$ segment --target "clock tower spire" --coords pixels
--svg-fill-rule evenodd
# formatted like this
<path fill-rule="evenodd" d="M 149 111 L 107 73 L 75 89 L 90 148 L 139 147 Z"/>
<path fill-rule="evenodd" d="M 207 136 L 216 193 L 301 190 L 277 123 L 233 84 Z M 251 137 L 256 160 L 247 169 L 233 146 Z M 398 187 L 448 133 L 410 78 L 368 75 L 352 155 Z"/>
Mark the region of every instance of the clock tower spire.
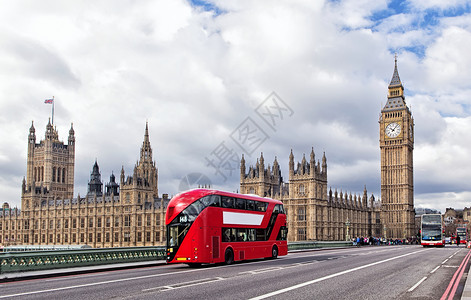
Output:
<path fill-rule="evenodd" d="M 415 235 L 414 228 L 414 221 L 413 168 L 414 123 L 410 109 L 407 107 L 404 94 L 404 88 L 400 79 L 397 66 L 397 55 L 395 55 L 395 66 L 392 78 L 388 88 L 387 102 L 381 111 L 380 121 L 379 119 L 380 131 L 381 171 L 381 217 L 386 238 L 407 238 Z"/>

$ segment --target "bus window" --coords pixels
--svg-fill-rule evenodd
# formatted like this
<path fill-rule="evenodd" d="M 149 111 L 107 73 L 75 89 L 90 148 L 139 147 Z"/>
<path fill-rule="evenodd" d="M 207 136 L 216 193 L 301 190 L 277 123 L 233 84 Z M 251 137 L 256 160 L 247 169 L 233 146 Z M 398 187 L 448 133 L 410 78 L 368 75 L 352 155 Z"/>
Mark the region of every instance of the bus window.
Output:
<path fill-rule="evenodd" d="M 247 241 L 247 229 L 243 228 L 239 228 L 238 230 L 237 228 L 237 241 Z"/>
<path fill-rule="evenodd" d="M 280 229 L 279 234 L 278 232 L 277 240 L 287 240 L 287 234 L 288 230 L 286 226 L 281 226 Z"/>
<path fill-rule="evenodd" d="M 222 206 L 221 205 L 221 200 L 219 195 L 212 195 L 207 197 L 210 197 L 209 204 L 209 206 L 218 207 Z"/>
<path fill-rule="evenodd" d="M 236 200 L 235 198 L 235 207 L 236 209 L 240 209 L 245 210 L 246 208 L 246 201 L 245 199 L 241 199 L 237 198 Z"/>
<path fill-rule="evenodd" d="M 188 231 L 190 225 L 186 226 L 180 225 L 174 226 L 169 226 L 169 240 L 168 244 L 172 247 L 179 247 L 179 246 L 183 240 L 183 239 Z"/>
<path fill-rule="evenodd" d="M 256 229 L 248 229 L 248 241 L 256 241 Z"/>
<path fill-rule="evenodd" d="M 258 211 L 265 212 L 267 208 L 268 203 L 259 201 L 257 201 L 256 204 L 256 211 Z"/>
<path fill-rule="evenodd" d="M 278 213 L 285 214 L 283 207 L 283 205 L 281 204 L 276 204 L 274 208 L 273 213 Z"/>
<path fill-rule="evenodd" d="M 231 229 L 229 228 L 223 228 L 222 241 L 223 242 L 230 242 L 231 238 Z"/>
<path fill-rule="evenodd" d="M 222 197 L 222 207 L 225 208 L 234 208 L 234 198 L 226 197 Z"/>
<path fill-rule="evenodd" d="M 265 235 L 266 230 L 264 229 L 256 229 L 256 241 L 265 241 L 266 239 L 266 233 Z"/>
<path fill-rule="evenodd" d="M 251 200 L 247 200 L 246 205 L 247 210 L 255 211 L 256 210 L 255 207 L 255 201 Z"/>

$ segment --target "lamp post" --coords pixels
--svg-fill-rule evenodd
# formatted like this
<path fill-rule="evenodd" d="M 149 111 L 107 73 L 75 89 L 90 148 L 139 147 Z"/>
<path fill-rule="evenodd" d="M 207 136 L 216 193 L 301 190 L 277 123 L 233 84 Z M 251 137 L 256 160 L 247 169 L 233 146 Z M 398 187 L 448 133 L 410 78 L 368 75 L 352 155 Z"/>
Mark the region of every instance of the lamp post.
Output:
<path fill-rule="evenodd" d="M 346 241 L 350 241 L 349 228 L 351 224 L 349 220 L 347 219 L 346 223 L 345 221 L 346 229 Z"/>

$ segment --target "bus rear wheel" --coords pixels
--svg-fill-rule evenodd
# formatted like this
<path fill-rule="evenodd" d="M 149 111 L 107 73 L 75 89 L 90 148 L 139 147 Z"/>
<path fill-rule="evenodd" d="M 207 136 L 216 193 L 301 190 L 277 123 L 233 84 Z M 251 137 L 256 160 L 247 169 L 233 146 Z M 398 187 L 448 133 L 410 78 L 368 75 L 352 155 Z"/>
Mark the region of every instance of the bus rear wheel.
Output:
<path fill-rule="evenodd" d="M 232 264 L 234 261 L 234 255 L 232 249 L 227 249 L 225 252 L 225 263 L 228 265 Z"/>
<path fill-rule="evenodd" d="M 272 251 L 272 258 L 275 259 L 277 258 L 278 254 L 278 250 L 277 246 L 273 246 Z"/>

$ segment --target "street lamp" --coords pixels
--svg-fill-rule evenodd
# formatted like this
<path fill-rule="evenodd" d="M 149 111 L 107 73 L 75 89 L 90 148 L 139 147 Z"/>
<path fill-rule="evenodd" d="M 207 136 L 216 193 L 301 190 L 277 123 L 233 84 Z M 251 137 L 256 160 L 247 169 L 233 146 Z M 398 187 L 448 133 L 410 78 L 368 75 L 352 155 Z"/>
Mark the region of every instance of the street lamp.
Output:
<path fill-rule="evenodd" d="M 349 220 L 347 219 L 346 223 L 345 221 L 346 229 L 346 241 L 350 241 L 349 228 L 351 224 Z"/>

